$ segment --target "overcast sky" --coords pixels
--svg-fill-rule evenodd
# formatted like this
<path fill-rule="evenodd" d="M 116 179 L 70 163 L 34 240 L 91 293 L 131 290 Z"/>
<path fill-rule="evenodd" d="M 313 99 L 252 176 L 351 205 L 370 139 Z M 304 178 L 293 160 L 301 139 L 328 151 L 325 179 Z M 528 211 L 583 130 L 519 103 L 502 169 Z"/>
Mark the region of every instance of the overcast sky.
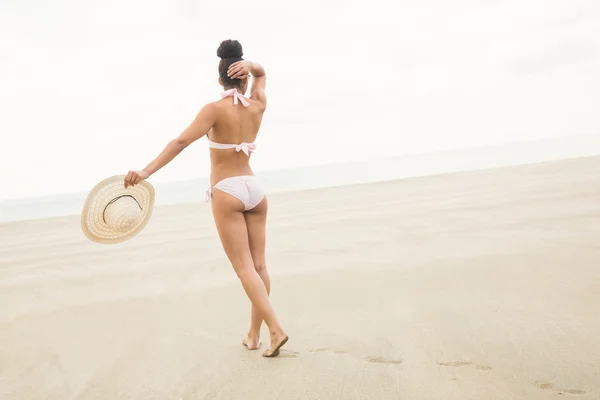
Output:
<path fill-rule="evenodd" d="M 222 39 L 239 39 L 244 46 L 245 58 L 261 62 L 267 70 L 269 105 L 253 162 L 255 170 L 261 170 L 399 155 L 522 140 L 600 132 L 600 2 L 596 0 L 369 0 L 245 1 L 139 0 L 2 0 L 0 7 L 0 199 L 88 190 L 104 177 L 143 167 L 192 120 L 199 109 L 207 102 L 219 99 L 216 48 Z M 209 166 L 207 143 L 203 140 L 189 148 L 150 181 L 169 181 L 208 176 Z"/>

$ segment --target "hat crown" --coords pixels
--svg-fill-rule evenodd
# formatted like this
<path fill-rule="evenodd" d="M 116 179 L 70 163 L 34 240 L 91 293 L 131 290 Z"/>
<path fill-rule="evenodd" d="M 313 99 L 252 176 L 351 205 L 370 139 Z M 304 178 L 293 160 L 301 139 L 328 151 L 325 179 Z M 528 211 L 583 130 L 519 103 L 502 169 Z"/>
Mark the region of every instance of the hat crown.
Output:
<path fill-rule="evenodd" d="M 104 218 L 107 224 L 112 228 L 120 232 L 126 232 L 137 226 L 140 222 L 142 218 L 142 209 L 136 200 L 130 196 L 123 196 L 108 204 L 104 212 Z"/>

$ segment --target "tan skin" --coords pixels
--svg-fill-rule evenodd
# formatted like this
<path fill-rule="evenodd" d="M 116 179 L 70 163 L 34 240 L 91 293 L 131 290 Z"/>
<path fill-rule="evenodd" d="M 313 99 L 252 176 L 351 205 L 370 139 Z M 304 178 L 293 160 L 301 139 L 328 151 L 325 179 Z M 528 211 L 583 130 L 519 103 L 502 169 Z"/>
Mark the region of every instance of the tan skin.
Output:
<path fill-rule="evenodd" d="M 242 342 L 250 351 L 260 348 L 260 329 L 263 319 L 269 329 L 271 346 L 262 354 L 267 357 L 278 356 L 280 347 L 287 341 L 287 336 L 283 330 L 274 312 L 268 297 L 270 290 L 270 281 L 265 259 L 266 221 L 268 206 L 267 197 L 253 209 L 244 212 L 244 205 L 239 199 L 219 190 L 212 190 L 212 212 L 224 250 L 240 280 L 244 289 L 252 304 L 250 329 L 247 336 Z M 265 70 L 259 64 L 246 61 L 241 61 L 231 65 L 228 71 L 228 77 L 241 79 L 242 83 L 238 90 L 241 94 L 246 92 L 250 73 L 253 77 L 249 107 L 245 107 L 239 102 L 234 106 L 231 96 L 208 104 L 203 107 L 189 126 L 176 138 L 171 141 L 160 154 L 141 171 L 129 171 L 124 180 L 125 187 L 133 186 L 146 179 L 173 160 L 182 150 L 205 135 L 209 136 L 211 140 L 222 143 L 231 143 L 252 142 L 256 139 L 267 103 L 265 92 L 266 80 Z M 210 148 L 211 168 L 210 186 L 225 178 L 243 175 L 253 175 L 248 156 L 233 149 L 214 149 Z"/>

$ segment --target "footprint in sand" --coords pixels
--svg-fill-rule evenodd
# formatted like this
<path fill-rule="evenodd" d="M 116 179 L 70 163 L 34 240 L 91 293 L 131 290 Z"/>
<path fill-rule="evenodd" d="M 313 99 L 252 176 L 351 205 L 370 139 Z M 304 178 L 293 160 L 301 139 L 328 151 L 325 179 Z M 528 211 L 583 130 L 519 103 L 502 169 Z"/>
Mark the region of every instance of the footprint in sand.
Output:
<path fill-rule="evenodd" d="M 278 358 L 295 358 L 301 353 L 295 352 L 290 350 L 282 349 L 279 354 Z"/>
<path fill-rule="evenodd" d="M 445 366 L 456 367 L 460 367 L 472 365 L 472 363 L 471 362 L 461 361 L 455 361 L 451 362 L 438 362 L 438 365 Z"/>
<path fill-rule="evenodd" d="M 318 348 L 320 349 L 309 350 L 309 352 L 329 352 L 335 354 L 347 354 L 347 352 L 339 350 L 334 350 L 323 348 Z"/>
<path fill-rule="evenodd" d="M 586 392 L 582 390 L 574 389 L 564 389 L 556 388 L 555 389 L 554 384 L 548 382 L 542 381 L 537 381 L 533 382 L 533 384 L 540 389 L 549 390 L 557 392 L 559 394 L 569 394 L 578 395 L 585 394 Z"/>
<path fill-rule="evenodd" d="M 380 357 L 367 357 L 362 360 L 371 363 L 379 364 L 394 365 L 402 364 L 402 360 L 396 360 L 388 359 Z M 327 352 L 335 354 L 349 354 L 345 351 L 339 350 L 334 350 L 323 348 L 318 348 L 320 349 L 308 350 L 310 352 Z"/>
<path fill-rule="evenodd" d="M 437 364 L 441 366 L 450 367 L 456 367 L 475 366 L 477 370 L 488 371 L 492 369 L 490 366 L 484 365 L 476 365 L 471 362 L 465 361 L 451 361 L 449 362 L 438 362 Z"/>
<path fill-rule="evenodd" d="M 364 358 L 364 360 L 370 363 L 384 364 L 391 365 L 395 365 L 402 364 L 402 360 L 393 360 L 377 357 L 366 357 L 368 358 Z"/>

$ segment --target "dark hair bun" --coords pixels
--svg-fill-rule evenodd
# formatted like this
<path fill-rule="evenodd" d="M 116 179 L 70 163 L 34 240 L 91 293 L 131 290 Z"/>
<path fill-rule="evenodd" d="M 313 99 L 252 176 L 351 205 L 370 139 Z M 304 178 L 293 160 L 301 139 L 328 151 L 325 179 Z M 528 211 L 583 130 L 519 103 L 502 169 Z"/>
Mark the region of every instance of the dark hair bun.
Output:
<path fill-rule="evenodd" d="M 242 46 L 239 41 L 235 40 L 226 40 L 221 42 L 221 43 L 217 50 L 217 56 L 222 59 L 242 58 L 243 54 Z"/>

